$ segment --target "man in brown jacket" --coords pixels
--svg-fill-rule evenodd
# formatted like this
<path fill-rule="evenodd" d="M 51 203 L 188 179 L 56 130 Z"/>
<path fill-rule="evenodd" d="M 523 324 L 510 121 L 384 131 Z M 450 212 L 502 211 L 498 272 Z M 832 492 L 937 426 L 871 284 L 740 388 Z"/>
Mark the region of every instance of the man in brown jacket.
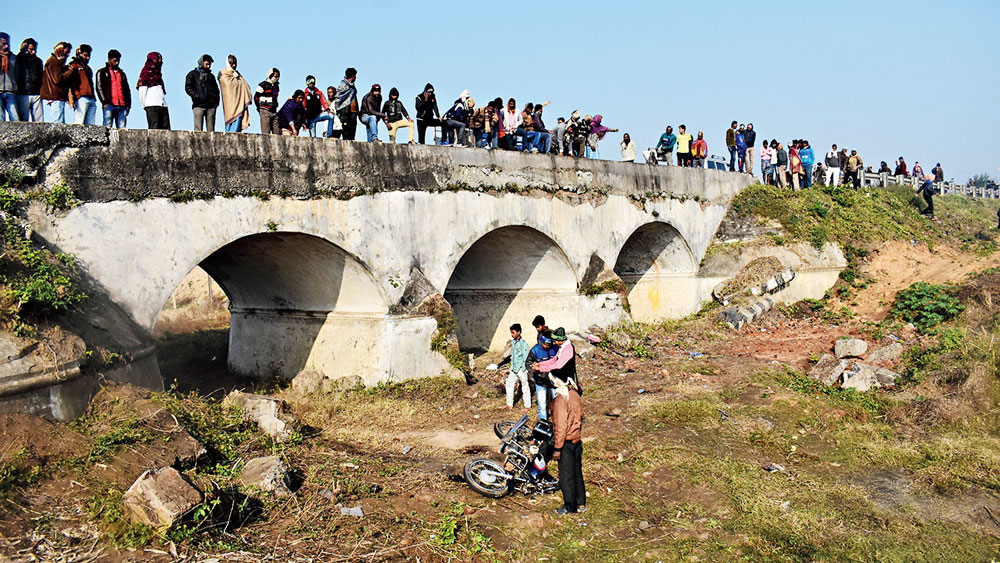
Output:
<path fill-rule="evenodd" d="M 81 44 L 76 51 L 76 57 L 70 62 L 69 93 L 68 102 L 74 107 L 75 124 L 96 125 L 96 109 L 97 105 L 93 80 L 93 72 L 89 65 L 92 52 L 91 45 Z"/>
<path fill-rule="evenodd" d="M 565 505 L 556 510 L 557 515 L 586 511 L 586 495 L 582 472 L 582 404 L 575 366 L 575 352 L 572 343 L 568 341 L 564 329 L 560 327 L 553 332 L 552 339 L 559 349 L 555 357 L 536 364 L 532 368 L 549 373 L 549 378 L 554 387 L 554 399 L 552 405 L 552 419 L 554 435 L 554 454 L 553 459 L 559 462 L 559 479 Z"/>
<path fill-rule="evenodd" d="M 53 114 L 48 121 L 62 123 L 66 123 L 65 114 L 69 94 L 68 82 L 73 71 L 67 66 L 66 61 L 72 50 L 72 45 L 67 42 L 60 42 L 55 46 L 52 54 L 46 62 L 44 66 L 42 85 L 40 91 L 40 97 Z"/>

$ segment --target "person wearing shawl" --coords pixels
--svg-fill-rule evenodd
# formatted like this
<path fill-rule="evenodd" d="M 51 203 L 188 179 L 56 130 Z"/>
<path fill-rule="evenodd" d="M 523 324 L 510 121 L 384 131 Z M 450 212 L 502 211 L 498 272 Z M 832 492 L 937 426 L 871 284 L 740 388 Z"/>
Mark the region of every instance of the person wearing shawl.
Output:
<path fill-rule="evenodd" d="M 52 122 L 65 123 L 66 108 L 68 101 L 68 86 L 69 78 L 72 72 L 66 62 L 72 50 L 72 45 L 67 42 L 59 42 L 53 49 L 53 53 L 45 63 L 44 67 L 40 94 L 41 98 L 53 113 Z"/>
<path fill-rule="evenodd" d="M 170 130 L 170 123 L 168 110 L 165 100 L 165 88 L 161 72 L 163 59 L 159 52 L 150 52 L 140 73 L 137 85 L 140 102 L 146 113 L 148 129 L 157 129 Z"/>
<path fill-rule="evenodd" d="M 559 480 L 565 504 L 555 511 L 557 515 L 586 511 L 586 494 L 582 471 L 582 411 L 581 390 L 577 378 L 575 366 L 575 351 L 572 344 L 567 338 L 564 328 L 559 327 L 552 334 L 553 344 L 558 347 L 556 355 L 550 359 L 535 364 L 531 367 L 543 373 L 548 373 L 548 378 L 553 387 L 552 417 L 555 452 L 552 459 L 559 462 Z"/>
<path fill-rule="evenodd" d="M 15 70 L 15 56 L 10 49 L 10 36 L 5 32 L 0 32 L 0 120 L 11 121 L 19 121 L 17 106 Z"/>
<path fill-rule="evenodd" d="M 588 139 L 587 152 L 587 158 L 599 158 L 599 141 L 603 139 L 608 132 L 618 132 L 619 130 L 606 127 L 601 124 L 602 118 L 602 114 L 595 115 L 591 123 L 590 132 Z"/>
<path fill-rule="evenodd" d="M 218 78 L 224 110 L 226 132 L 239 132 L 249 127 L 249 108 L 253 101 L 252 91 L 249 85 L 237 68 L 237 58 L 231 54 L 227 58 L 227 67 L 218 73 Z"/>
<path fill-rule="evenodd" d="M 634 162 L 636 158 L 635 144 L 632 142 L 629 134 L 625 133 L 622 141 L 620 145 L 623 162 Z"/>

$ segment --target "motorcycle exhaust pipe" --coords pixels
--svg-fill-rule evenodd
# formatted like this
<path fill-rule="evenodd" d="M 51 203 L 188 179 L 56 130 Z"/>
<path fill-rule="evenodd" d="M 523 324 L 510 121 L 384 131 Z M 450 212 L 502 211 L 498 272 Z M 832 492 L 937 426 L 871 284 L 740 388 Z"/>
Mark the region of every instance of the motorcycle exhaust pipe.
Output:
<path fill-rule="evenodd" d="M 508 479 L 513 479 L 514 476 L 505 472 L 500 472 L 485 470 L 481 474 L 485 476 L 488 476 L 492 478 L 502 477 Z"/>

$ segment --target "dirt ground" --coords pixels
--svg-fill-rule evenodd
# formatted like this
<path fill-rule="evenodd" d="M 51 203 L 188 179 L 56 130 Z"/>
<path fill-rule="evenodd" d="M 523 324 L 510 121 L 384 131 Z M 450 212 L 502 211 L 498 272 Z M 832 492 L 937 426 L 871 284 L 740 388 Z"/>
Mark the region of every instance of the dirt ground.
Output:
<path fill-rule="evenodd" d="M 861 320 L 882 320 L 894 292 L 917 280 L 946 282 L 1000 262 L 959 252 L 893 243 L 873 256 L 867 268 L 874 280 L 852 297 L 859 317 L 835 326 L 815 315 L 797 316 L 777 310 L 736 332 L 717 325 L 710 314 L 658 327 L 636 326 L 624 329 L 650 351 L 641 357 L 614 346 L 599 347 L 578 365 L 584 390 L 584 467 L 589 507 L 586 513 L 557 518 L 560 495 L 484 499 L 457 478 L 470 458 L 497 456 L 493 422 L 519 418 L 524 410 L 503 408 L 503 371 L 475 370 L 473 383 L 441 378 L 304 397 L 287 388 L 260 388 L 285 400 L 300 425 L 296 442 L 280 445 L 254 434 L 238 444 L 231 460 L 277 453 L 300 474 L 298 488 L 292 497 L 261 496 L 251 517 L 237 524 L 203 526 L 186 537 L 156 536 L 140 541 L 112 533 L 105 501 L 110 492 L 123 492 L 142 471 L 172 464 L 183 469 L 204 490 L 228 487 L 231 470 L 205 466 L 220 459 L 214 452 L 198 457 L 192 436 L 200 434 L 165 406 L 180 404 L 127 386 L 113 386 L 99 396 L 85 422 L 65 425 L 26 415 L 0 415 L 4 459 L 19 468 L 42 467 L 45 474 L 0 501 L 0 551 L 11 561 L 473 561 L 986 560 L 1000 553 L 1000 491 L 995 474 L 1000 418 L 995 407 L 979 419 L 933 427 L 891 422 L 880 405 L 855 395 L 827 394 L 804 385 L 790 370 L 803 372 L 841 336 L 867 338 L 873 348 L 895 340 L 870 338 Z M 216 351 L 225 340 L 225 330 L 164 337 L 161 358 L 165 373 L 176 374 L 181 398 L 191 391 L 209 397 L 188 400 L 193 409 L 205 408 L 231 389 L 256 385 L 227 375 Z M 909 348 L 921 345 L 925 337 L 897 326 L 890 334 Z M 873 400 L 891 402 L 896 391 L 882 391 Z M 362 517 L 343 514 L 341 508 L 361 507 Z"/>

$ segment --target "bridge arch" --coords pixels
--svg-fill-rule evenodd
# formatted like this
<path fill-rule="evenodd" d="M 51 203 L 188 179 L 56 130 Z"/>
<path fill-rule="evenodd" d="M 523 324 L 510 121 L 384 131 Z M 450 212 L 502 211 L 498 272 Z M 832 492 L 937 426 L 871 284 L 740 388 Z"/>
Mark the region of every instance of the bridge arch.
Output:
<path fill-rule="evenodd" d="M 388 307 L 387 299 L 367 267 L 357 258 L 326 238 L 299 232 L 267 232 L 242 236 L 217 248 L 197 264 L 222 288 L 229 300 L 230 321 L 228 355 L 228 368 L 231 373 L 252 378 L 290 378 L 306 367 L 321 369 L 329 376 L 362 375 L 373 370 L 365 350 L 377 343 L 384 328 Z"/>
<path fill-rule="evenodd" d="M 502 350 L 510 336 L 508 326 L 519 322 L 529 336 L 531 319 L 537 314 L 543 314 L 552 326 L 575 328 L 579 317 L 578 278 L 568 258 L 560 246 L 551 238 L 535 228 L 519 225 L 500 227 L 487 232 L 469 246 L 453 269 L 444 293 L 455 314 L 456 330 L 460 347 L 467 350 Z"/>
<path fill-rule="evenodd" d="M 688 302 L 699 302 L 696 275 L 698 265 L 684 237 L 674 226 L 661 220 L 640 225 L 629 237 L 619 250 L 614 268 L 615 272 L 627 286 L 629 302 L 634 320 L 646 322 L 682 316 L 691 310 Z"/>

